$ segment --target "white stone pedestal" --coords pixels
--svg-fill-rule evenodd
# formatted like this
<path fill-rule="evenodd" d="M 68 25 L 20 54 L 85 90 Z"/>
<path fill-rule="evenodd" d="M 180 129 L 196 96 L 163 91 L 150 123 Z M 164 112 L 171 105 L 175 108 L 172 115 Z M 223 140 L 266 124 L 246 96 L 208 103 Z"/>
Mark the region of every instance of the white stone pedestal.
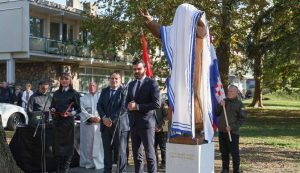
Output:
<path fill-rule="evenodd" d="M 214 171 L 214 143 L 198 145 L 189 145 L 181 144 L 167 143 L 166 154 L 166 173 L 213 173 Z"/>

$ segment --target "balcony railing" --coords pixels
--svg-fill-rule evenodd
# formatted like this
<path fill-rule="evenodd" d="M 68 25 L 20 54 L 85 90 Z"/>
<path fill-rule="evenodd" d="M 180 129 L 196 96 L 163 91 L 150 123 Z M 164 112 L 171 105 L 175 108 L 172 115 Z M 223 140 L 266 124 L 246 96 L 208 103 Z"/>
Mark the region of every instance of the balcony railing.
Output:
<path fill-rule="evenodd" d="M 131 62 L 132 60 L 132 56 L 125 56 L 121 57 L 114 55 L 109 55 L 103 56 L 103 55 L 89 49 L 89 47 L 81 45 L 75 42 L 65 42 L 51 39 L 38 37 L 34 37 L 30 36 L 30 51 L 39 53 L 56 55 L 69 57 L 71 56 L 85 58 L 92 58 L 96 59 L 113 61 L 124 62 Z"/>

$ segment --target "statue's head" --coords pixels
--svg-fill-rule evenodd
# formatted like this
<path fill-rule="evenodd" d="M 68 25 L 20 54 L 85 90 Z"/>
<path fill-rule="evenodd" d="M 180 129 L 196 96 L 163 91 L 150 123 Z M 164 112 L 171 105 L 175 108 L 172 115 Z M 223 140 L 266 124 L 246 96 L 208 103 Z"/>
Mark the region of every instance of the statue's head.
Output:
<path fill-rule="evenodd" d="M 196 33 L 196 37 L 199 38 L 203 39 L 205 37 L 206 33 L 206 27 L 204 23 L 202 21 L 200 16 L 197 23 Z"/>
<path fill-rule="evenodd" d="M 179 5 L 177 9 L 176 10 L 175 16 L 173 22 L 174 24 L 175 22 L 176 21 L 181 19 L 179 18 L 185 18 L 185 19 L 189 17 L 192 18 L 194 18 L 195 14 L 200 14 L 198 18 L 197 24 L 196 33 L 197 38 L 204 38 L 206 34 L 206 27 L 204 23 L 202 22 L 201 17 L 204 13 L 204 12 L 198 9 L 194 6 L 190 4 L 185 3 L 180 5 Z"/>

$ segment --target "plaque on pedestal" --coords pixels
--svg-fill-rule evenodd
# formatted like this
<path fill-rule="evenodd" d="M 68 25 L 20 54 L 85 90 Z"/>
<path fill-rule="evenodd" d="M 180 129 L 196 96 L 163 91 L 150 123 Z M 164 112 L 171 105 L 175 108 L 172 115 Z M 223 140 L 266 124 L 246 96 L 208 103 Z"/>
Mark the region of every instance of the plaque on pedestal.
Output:
<path fill-rule="evenodd" d="M 214 143 L 212 142 L 213 143 L 198 145 L 189 145 L 181 144 L 167 143 L 166 156 L 166 173 L 181 173 L 185 172 L 190 173 L 213 173 L 214 171 Z"/>

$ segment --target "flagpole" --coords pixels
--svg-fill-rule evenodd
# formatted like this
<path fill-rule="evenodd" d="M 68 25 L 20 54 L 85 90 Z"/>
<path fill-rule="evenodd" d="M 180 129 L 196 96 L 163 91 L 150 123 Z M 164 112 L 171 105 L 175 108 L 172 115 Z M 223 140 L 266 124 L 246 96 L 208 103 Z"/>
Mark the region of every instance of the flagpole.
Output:
<path fill-rule="evenodd" d="M 229 127 L 227 115 L 225 105 L 221 106 L 223 107 L 224 115 L 225 115 L 226 127 Z M 231 143 L 232 141 L 231 132 L 229 131 L 227 131 L 228 133 L 229 139 Z"/>

